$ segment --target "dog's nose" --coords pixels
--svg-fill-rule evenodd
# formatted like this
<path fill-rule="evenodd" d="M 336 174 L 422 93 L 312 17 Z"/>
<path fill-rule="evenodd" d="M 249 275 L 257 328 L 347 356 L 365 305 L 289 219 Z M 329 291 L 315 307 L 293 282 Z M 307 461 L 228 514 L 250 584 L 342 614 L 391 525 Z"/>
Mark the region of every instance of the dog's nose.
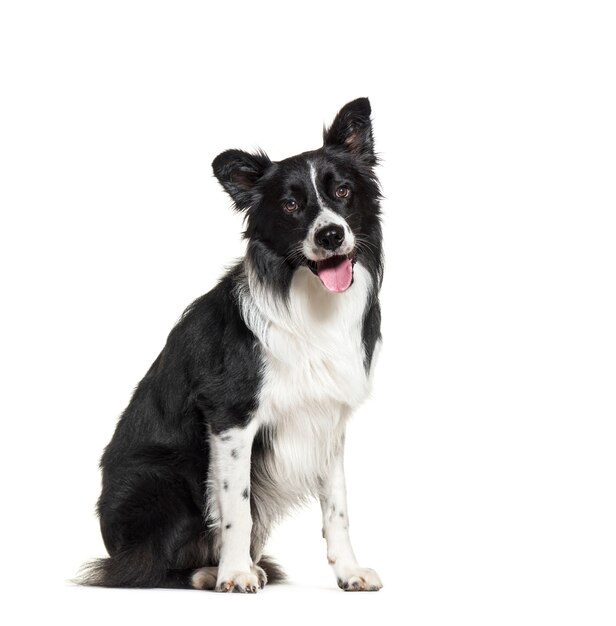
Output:
<path fill-rule="evenodd" d="M 315 232 L 315 239 L 317 244 L 327 250 L 333 251 L 339 248 L 344 240 L 344 230 L 342 226 L 335 224 L 330 224 Z"/>

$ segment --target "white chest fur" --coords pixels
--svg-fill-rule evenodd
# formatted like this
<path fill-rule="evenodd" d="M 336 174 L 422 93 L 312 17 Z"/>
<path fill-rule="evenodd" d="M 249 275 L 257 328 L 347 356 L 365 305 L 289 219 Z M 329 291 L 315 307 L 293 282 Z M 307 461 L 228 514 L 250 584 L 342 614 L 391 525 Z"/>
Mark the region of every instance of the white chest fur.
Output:
<path fill-rule="evenodd" d="M 251 288 L 252 297 L 243 295 L 243 316 L 261 341 L 264 349 L 264 377 L 255 418 L 260 426 L 270 427 L 275 434 L 272 443 L 274 450 L 270 472 L 286 488 L 298 495 L 316 491 L 319 478 L 327 468 L 335 450 L 341 445 L 346 419 L 350 412 L 364 400 L 369 392 L 370 379 L 364 367 L 365 353 L 362 340 L 362 325 L 370 284 L 370 274 L 358 263 L 355 267 L 353 285 L 343 294 L 328 293 L 320 284 L 318 279 L 306 267 L 297 271 L 292 282 L 287 307 L 277 303 Z"/>

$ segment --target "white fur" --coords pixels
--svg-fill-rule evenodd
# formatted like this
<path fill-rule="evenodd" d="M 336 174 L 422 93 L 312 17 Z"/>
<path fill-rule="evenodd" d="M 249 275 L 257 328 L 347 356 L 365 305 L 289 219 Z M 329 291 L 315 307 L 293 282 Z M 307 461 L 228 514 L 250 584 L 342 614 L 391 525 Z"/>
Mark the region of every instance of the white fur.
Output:
<path fill-rule="evenodd" d="M 316 179 L 317 174 L 316 169 L 313 163 L 309 163 L 310 175 L 311 181 L 316 194 L 317 200 L 321 210 L 325 209 L 326 207 L 323 201 L 323 199 L 318 190 Z"/>
<path fill-rule="evenodd" d="M 280 489 L 291 504 L 310 495 L 316 495 L 332 461 L 341 451 L 346 420 L 351 411 L 367 397 L 371 384 L 364 365 L 365 353 L 361 335 L 364 311 L 371 283 L 370 275 L 360 262 L 354 267 L 354 282 L 346 292 L 339 294 L 329 293 L 307 267 L 298 269 L 293 279 L 287 304 L 280 302 L 264 289 L 248 267 L 248 286 L 239 296 L 245 321 L 261 341 L 265 356 L 263 383 L 254 420 L 262 427 L 272 427 L 274 453 L 269 473 L 277 478 Z"/>
<path fill-rule="evenodd" d="M 218 528 L 221 541 L 217 588 L 224 591 L 230 590 L 236 586 L 245 588 L 258 586 L 258 580 L 255 573 L 251 571 L 253 564 L 250 558 L 250 543 L 252 523 L 249 498 L 250 482 L 251 447 L 258 424 L 251 421 L 246 428 L 235 428 L 227 430 L 220 434 L 210 433 L 210 470 L 208 480 L 208 497 L 209 509 L 207 513 L 211 524 Z"/>
<path fill-rule="evenodd" d="M 323 504 L 323 527 L 328 546 L 328 553 L 338 579 L 355 588 L 379 588 L 380 582 L 357 565 L 349 539 L 346 512 L 346 494 L 342 464 L 345 426 L 348 416 L 368 395 L 372 378 L 365 368 L 365 352 L 362 340 L 363 319 L 368 297 L 372 287 L 370 274 L 358 261 L 354 268 L 354 282 L 345 293 L 330 293 L 308 268 L 299 268 L 294 275 L 287 301 L 276 297 L 262 283 L 246 261 L 247 282 L 237 291 L 243 317 L 262 345 L 264 357 L 262 384 L 255 414 L 246 429 L 233 429 L 223 434 L 233 438 L 223 442 L 221 437 L 212 437 L 216 451 L 212 457 L 213 476 L 210 480 L 210 491 L 214 496 L 210 519 L 222 519 L 222 527 L 229 515 L 243 520 L 238 529 L 250 535 L 245 509 L 239 502 L 232 503 L 229 498 L 237 498 L 248 475 L 246 465 L 241 465 L 240 478 L 230 476 L 239 467 L 230 461 L 229 446 L 249 451 L 252 440 L 259 429 L 269 437 L 273 452 L 262 461 L 268 465 L 252 479 L 267 481 L 265 498 L 254 502 L 262 519 L 276 520 L 287 509 L 311 495 L 318 496 Z M 223 590 L 230 574 L 243 584 L 245 571 L 251 564 L 248 553 L 250 540 L 229 532 L 226 536 L 223 531 L 218 587 Z M 230 494 L 220 488 L 223 477 L 227 477 Z M 239 540 L 239 547 L 225 548 L 228 540 Z M 332 506 L 337 507 L 337 515 L 330 514 Z M 242 576 L 236 574 L 241 565 Z"/>
<path fill-rule="evenodd" d="M 330 467 L 330 471 L 324 479 L 321 496 L 321 503 L 323 519 L 323 535 L 327 543 L 327 555 L 328 561 L 333 568 L 339 585 L 343 588 L 349 590 L 374 591 L 383 587 L 380 579 L 374 570 L 360 567 L 356 559 L 349 536 L 349 523 L 346 498 L 346 484 L 344 472 L 342 449 Z"/>
<path fill-rule="evenodd" d="M 204 567 L 194 571 L 191 577 L 191 584 L 196 589 L 214 589 L 216 585 L 218 573 L 218 567 L 210 567 Z"/>

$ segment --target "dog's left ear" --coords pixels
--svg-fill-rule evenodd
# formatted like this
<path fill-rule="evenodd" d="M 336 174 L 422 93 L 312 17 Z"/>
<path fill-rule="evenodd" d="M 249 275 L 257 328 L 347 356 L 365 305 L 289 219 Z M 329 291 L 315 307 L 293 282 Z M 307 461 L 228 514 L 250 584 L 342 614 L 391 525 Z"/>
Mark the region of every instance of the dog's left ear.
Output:
<path fill-rule="evenodd" d="M 371 107 L 368 98 L 359 98 L 343 106 L 329 129 L 324 129 L 324 145 L 342 148 L 369 165 L 376 165 L 377 159 L 374 150 L 371 119 L 370 121 Z"/>
<path fill-rule="evenodd" d="M 268 156 L 262 151 L 252 154 L 239 150 L 228 150 L 215 157 L 212 166 L 215 176 L 234 201 L 236 209 L 240 211 L 248 209 L 254 200 L 254 189 L 259 179 L 272 164 Z"/>

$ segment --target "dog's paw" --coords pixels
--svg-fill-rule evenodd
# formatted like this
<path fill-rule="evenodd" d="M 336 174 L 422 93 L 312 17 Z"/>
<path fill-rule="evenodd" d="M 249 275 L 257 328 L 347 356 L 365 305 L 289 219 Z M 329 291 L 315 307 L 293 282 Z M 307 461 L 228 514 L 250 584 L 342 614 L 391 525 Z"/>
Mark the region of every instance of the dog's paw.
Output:
<path fill-rule="evenodd" d="M 260 566 L 252 565 L 249 572 L 235 572 L 225 575 L 226 574 L 219 575 L 215 590 L 219 592 L 256 593 L 259 588 L 263 589 L 267 581 L 267 577 L 264 570 Z"/>
<path fill-rule="evenodd" d="M 338 586 L 345 591 L 377 591 L 383 587 L 382 583 L 378 575 L 373 569 L 367 568 L 358 568 L 347 572 L 343 576 L 337 578 Z"/>
<path fill-rule="evenodd" d="M 256 574 L 259 582 L 259 589 L 263 589 L 267 582 L 267 577 L 266 573 L 260 566 L 256 565 L 252 565 L 251 568 L 252 573 Z"/>
<path fill-rule="evenodd" d="M 216 586 L 218 571 L 218 567 L 204 567 L 194 571 L 191 577 L 191 584 L 195 589 L 204 590 L 213 590 Z"/>

